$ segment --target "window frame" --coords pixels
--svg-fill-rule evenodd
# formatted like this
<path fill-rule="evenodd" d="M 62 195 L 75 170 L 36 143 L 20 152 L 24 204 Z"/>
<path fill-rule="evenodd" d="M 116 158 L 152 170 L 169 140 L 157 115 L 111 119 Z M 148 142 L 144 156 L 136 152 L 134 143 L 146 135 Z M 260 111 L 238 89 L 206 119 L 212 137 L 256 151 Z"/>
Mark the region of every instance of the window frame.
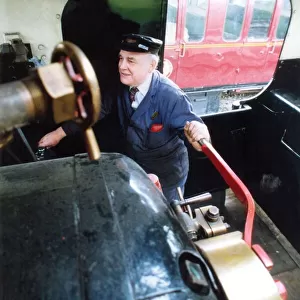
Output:
<path fill-rule="evenodd" d="M 274 20 L 275 12 L 276 12 L 277 0 L 272 0 L 274 1 L 274 5 L 270 20 L 268 30 L 265 38 L 257 38 L 249 37 L 249 33 L 250 31 L 253 18 L 254 14 L 255 6 L 255 2 L 258 0 L 254 0 L 252 8 L 252 12 L 251 19 L 249 22 L 249 26 L 247 34 L 247 38 L 246 36 L 248 42 L 265 42 L 269 40 L 271 31 L 272 29 L 271 25 Z"/>
<path fill-rule="evenodd" d="M 284 11 L 284 5 L 285 1 L 287 1 L 289 4 L 289 19 L 287 28 L 284 38 L 278 38 L 277 34 L 278 32 L 280 21 L 280 19 L 282 15 L 280 14 L 279 16 L 277 25 L 275 30 L 274 31 L 274 37 L 276 41 L 283 41 L 285 38 L 287 34 L 290 23 L 292 16 L 292 7 L 291 0 L 286 0 L 282 0 L 282 7 L 280 7 L 280 12 L 283 11 Z"/>
<path fill-rule="evenodd" d="M 178 0 L 177 0 L 176 15 L 175 31 L 175 35 L 174 40 L 172 43 L 169 43 L 165 42 L 165 45 L 168 46 L 173 46 L 177 44 L 177 42 L 178 28 L 180 31 L 179 25 L 177 24 L 179 24 L 178 20 L 179 20 L 180 1 Z M 167 25 L 168 21 L 167 16 L 166 14 L 166 26 L 165 39 L 166 41 L 167 29 Z M 169 3 L 168 1 L 168 5 L 169 7 Z M 189 1 L 191 0 L 187 0 Z M 167 9 L 168 11 L 168 8 Z"/>
<path fill-rule="evenodd" d="M 185 40 L 184 31 L 186 27 L 187 16 L 188 12 L 188 4 L 189 0 L 186 0 L 185 4 L 185 9 L 184 22 L 181 23 L 183 24 L 182 29 L 183 33 L 182 34 L 182 40 L 186 43 L 188 44 L 201 43 L 205 40 L 206 36 L 207 25 L 208 15 L 210 4 L 210 0 L 205 0 L 207 5 L 206 7 L 206 11 L 204 21 L 203 36 L 201 40 L 193 41 L 187 41 Z M 198 3 L 197 1 L 197 5 L 198 7 Z M 200 17 L 199 14 L 198 17 Z"/>
<path fill-rule="evenodd" d="M 231 0 L 227 0 L 226 12 L 225 15 L 223 25 L 222 36 L 222 40 L 225 42 L 235 42 L 239 41 L 242 37 L 246 19 L 247 9 L 249 1 L 248 0 L 244 0 L 246 1 L 246 5 L 245 6 L 243 20 L 239 37 L 237 39 L 233 40 L 228 40 L 224 38 L 225 29 L 227 13 L 229 5 L 229 1 Z"/>

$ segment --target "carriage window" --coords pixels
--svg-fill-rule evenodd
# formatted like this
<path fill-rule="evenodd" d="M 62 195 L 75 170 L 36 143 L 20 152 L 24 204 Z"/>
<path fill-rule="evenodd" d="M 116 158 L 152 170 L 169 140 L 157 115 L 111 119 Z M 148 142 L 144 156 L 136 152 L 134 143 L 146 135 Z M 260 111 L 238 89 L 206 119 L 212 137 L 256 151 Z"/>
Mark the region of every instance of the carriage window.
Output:
<path fill-rule="evenodd" d="M 176 40 L 176 26 L 177 22 L 178 4 L 178 0 L 170 0 L 172 1 L 168 1 L 167 19 L 166 30 L 165 41 L 167 45 L 174 44 Z"/>
<path fill-rule="evenodd" d="M 245 10 L 247 4 L 247 0 L 242 0 L 238 2 L 234 0 L 229 0 L 228 3 L 225 22 L 224 30 L 223 35 L 223 39 L 228 41 L 232 41 L 237 40 L 240 38 L 244 20 Z"/>
<path fill-rule="evenodd" d="M 208 0 L 190 0 L 192 1 L 187 0 L 186 23 L 185 22 L 184 35 L 184 40 L 188 42 L 198 42 L 204 39 L 206 19 L 208 7 Z"/>
<path fill-rule="evenodd" d="M 283 39 L 285 38 L 288 27 L 291 14 L 291 7 L 290 0 L 284 0 L 283 3 L 283 7 L 281 11 L 279 22 L 276 33 L 276 38 L 279 39 Z"/>
<path fill-rule="evenodd" d="M 267 38 L 268 37 L 270 25 L 271 23 L 276 0 L 255 0 L 254 3 L 254 7 L 253 14 L 249 31 L 248 36 L 249 39 L 259 40 L 263 40 Z"/>

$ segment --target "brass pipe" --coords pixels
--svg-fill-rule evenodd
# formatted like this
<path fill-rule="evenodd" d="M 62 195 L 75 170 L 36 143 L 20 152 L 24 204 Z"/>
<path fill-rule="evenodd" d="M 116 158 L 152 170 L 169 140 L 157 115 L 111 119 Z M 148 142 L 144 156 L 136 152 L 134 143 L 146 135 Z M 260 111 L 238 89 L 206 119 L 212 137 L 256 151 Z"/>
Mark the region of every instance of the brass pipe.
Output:
<path fill-rule="evenodd" d="M 35 115 L 35 111 L 32 96 L 30 92 L 24 83 L 20 81 L 16 81 L 14 82 L 8 83 L 1 85 L 0 94 L 0 103 L 1 107 L 0 114 L 0 134 L 10 131 L 15 128 L 23 126 L 27 124 L 34 119 Z"/>
<path fill-rule="evenodd" d="M 44 116 L 45 116 L 47 111 L 49 107 L 49 98 L 43 90 L 43 88 L 41 84 L 39 84 L 39 80 L 38 82 L 35 77 L 31 76 L 33 77 L 28 77 L 23 79 L 22 81 L 25 85 L 30 93 L 32 97 L 34 106 L 34 112 L 33 112 L 35 120 Z"/>

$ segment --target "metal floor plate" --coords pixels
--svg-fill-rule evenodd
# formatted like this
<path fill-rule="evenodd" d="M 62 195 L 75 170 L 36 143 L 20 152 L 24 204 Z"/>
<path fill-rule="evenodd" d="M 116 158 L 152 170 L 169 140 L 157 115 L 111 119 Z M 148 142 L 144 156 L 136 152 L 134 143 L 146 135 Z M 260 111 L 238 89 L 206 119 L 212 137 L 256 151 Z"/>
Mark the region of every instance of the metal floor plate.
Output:
<path fill-rule="evenodd" d="M 274 267 L 271 271 L 272 276 L 276 279 L 282 280 L 288 292 L 288 300 L 300 300 L 300 255 L 279 230 L 272 221 L 265 213 L 260 206 L 256 204 L 256 212 L 254 225 L 253 240 L 253 244 L 260 244 L 270 257 L 274 263 Z M 240 203 L 231 190 L 227 190 L 226 195 L 225 211 L 224 212 L 225 222 L 231 225 L 231 230 L 237 230 L 244 231 L 245 213 L 244 206 Z"/>

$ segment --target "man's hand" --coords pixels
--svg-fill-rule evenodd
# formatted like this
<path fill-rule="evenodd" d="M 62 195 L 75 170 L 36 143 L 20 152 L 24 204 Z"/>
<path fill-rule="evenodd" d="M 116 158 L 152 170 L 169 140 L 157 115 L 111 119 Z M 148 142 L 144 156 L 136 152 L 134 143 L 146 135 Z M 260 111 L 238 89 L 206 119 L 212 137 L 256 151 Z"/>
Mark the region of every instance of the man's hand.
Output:
<path fill-rule="evenodd" d="M 206 125 L 200 122 L 196 121 L 190 121 L 192 122 L 187 122 L 184 128 L 184 133 L 188 140 L 197 151 L 202 151 L 200 144 L 197 142 L 201 139 L 205 139 L 208 141 L 210 141 L 210 135 L 208 129 Z"/>
<path fill-rule="evenodd" d="M 66 135 L 66 134 L 62 128 L 63 127 L 59 127 L 58 129 L 47 134 L 39 141 L 38 146 L 40 147 L 44 147 L 48 148 L 56 146 Z"/>

